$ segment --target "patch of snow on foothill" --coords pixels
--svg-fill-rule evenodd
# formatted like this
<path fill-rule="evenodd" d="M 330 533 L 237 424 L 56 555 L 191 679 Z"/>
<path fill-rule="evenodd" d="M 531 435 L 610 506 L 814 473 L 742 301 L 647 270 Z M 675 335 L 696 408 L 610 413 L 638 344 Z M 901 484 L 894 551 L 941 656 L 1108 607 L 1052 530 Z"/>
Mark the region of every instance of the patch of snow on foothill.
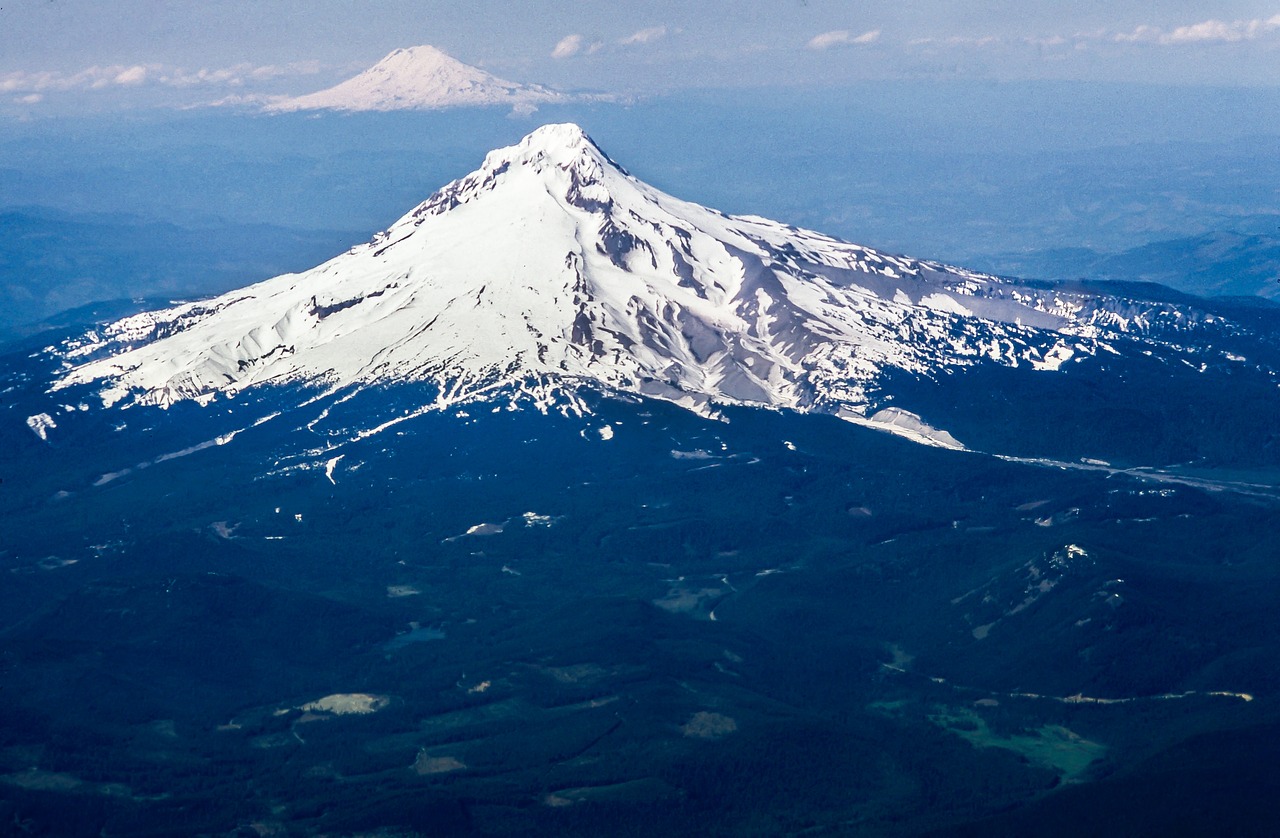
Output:
<path fill-rule="evenodd" d="M 41 440 L 48 441 L 48 430 L 56 428 L 56 423 L 52 417 L 46 413 L 40 413 L 27 418 L 26 424 Z"/>

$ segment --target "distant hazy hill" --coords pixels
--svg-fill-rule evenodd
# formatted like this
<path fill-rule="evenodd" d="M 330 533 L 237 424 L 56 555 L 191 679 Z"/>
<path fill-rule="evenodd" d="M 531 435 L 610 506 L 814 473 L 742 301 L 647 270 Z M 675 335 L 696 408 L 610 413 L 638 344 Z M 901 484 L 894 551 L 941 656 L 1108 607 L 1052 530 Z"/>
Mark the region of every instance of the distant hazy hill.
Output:
<path fill-rule="evenodd" d="M 998 257 L 983 267 L 1019 276 L 1059 279 L 1072 278 L 1156 282 L 1189 293 L 1207 296 L 1258 296 L 1275 299 L 1280 297 L 1280 237 L 1269 235 L 1248 235 L 1232 232 L 1216 232 L 1193 237 L 1154 242 L 1116 253 L 1105 253 L 1086 248 L 1062 248 Z"/>
<path fill-rule="evenodd" d="M 40 209 L 0 211 L 3 243 L 0 247 L 0 340 L 20 333 L 22 327 L 86 302 L 142 296 L 187 296 L 218 293 L 275 272 L 288 263 L 303 266 L 316 259 L 331 256 L 350 244 L 349 234 L 333 231 L 302 231 L 262 224 L 211 224 L 197 228 L 121 216 L 75 215 Z"/>

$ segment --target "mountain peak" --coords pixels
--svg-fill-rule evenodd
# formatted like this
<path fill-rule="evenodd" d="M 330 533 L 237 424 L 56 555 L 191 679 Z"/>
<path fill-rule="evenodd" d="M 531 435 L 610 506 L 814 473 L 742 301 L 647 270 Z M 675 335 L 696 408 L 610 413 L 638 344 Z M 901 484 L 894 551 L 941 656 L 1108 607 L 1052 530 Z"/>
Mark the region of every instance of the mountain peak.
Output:
<path fill-rule="evenodd" d="M 293 382 L 337 388 L 418 382 L 428 410 L 509 393 L 544 407 L 582 386 L 663 399 L 700 411 L 722 402 L 831 413 L 939 444 L 959 444 L 891 404 L 881 388 L 897 374 L 935 376 L 953 368 L 976 365 L 1027 366 L 1045 372 L 1124 344 L 1128 332 L 1192 328 L 1193 316 L 1166 307 L 1030 286 L 934 263 L 896 256 L 755 216 L 730 216 L 665 194 L 622 171 L 576 124 L 543 125 L 514 145 L 490 152 L 480 169 L 444 187 L 371 241 L 305 273 L 281 276 L 217 298 L 124 319 L 59 350 L 68 364 L 56 387 L 95 386 L 104 403 L 171 404 L 185 399 L 204 403 L 254 387 Z"/>
<path fill-rule="evenodd" d="M 585 145 L 596 147 L 594 142 L 577 123 L 550 123 L 541 126 L 528 134 L 519 142 L 518 147 L 548 152 L 558 149 L 570 149 L 579 150 Z"/>
<path fill-rule="evenodd" d="M 495 83 L 505 86 L 516 86 L 515 84 L 498 78 L 480 69 L 464 63 L 430 44 L 394 49 L 364 73 L 372 75 L 380 75 L 389 80 L 399 83 L 404 83 L 417 79 L 422 80 L 447 78 L 458 81 L 464 80 L 479 83 Z"/>
<path fill-rule="evenodd" d="M 478 170 L 443 187 L 412 212 L 408 218 L 415 219 L 446 212 L 502 187 L 513 178 L 536 183 L 535 192 L 556 196 L 565 204 L 581 210 L 596 211 L 611 206 L 618 190 L 630 193 L 643 186 L 601 149 L 576 123 L 545 124 L 528 134 L 517 143 L 490 151 Z"/>
<path fill-rule="evenodd" d="M 352 78 L 326 90 L 278 101 L 266 109 L 275 112 L 306 110 L 380 111 L 497 105 L 533 105 L 541 103 L 569 101 L 572 97 L 538 85 L 528 85 L 502 79 L 484 70 L 464 63 L 430 44 L 393 50 L 371 67 Z"/>
<path fill-rule="evenodd" d="M 377 65 L 384 65 L 395 60 L 408 60 L 417 63 L 435 62 L 447 64 L 463 64 L 443 51 L 431 45 L 426 44 L 395 49 L 381 60 Z"/>
<path fill-rule="evenodd" d="M 526 135 L 516 145 L 494 151 L 487 156 L 485 166 L 517 163 L 536 166 L 545 162 L 561 168 L 584 161 L 596 164 L 605 164 L 618 168 L 579 125 L 572 123 L 554 123 L 544 125 Z"/>

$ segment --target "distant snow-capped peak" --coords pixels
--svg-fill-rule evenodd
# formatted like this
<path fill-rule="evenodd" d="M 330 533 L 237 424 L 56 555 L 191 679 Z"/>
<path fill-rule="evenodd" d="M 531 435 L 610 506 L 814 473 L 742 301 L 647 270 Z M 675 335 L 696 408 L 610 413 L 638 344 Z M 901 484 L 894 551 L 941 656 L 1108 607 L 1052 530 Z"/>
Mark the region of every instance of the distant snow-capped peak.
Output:
<path fill-rule="evenodd" d="M 573 101 L 576 97 L 540 86 L 507 81 L 478 68 L 461 62 L 432 46 L 422 45 L 393 51 L 372 67 L 352 78 L 326 90 L 274 102 L 265 108 L 272 112 L 307 110 L 380 111 L 498 105 L 530 105 Z"/>
<path fill-rule="evenodd" d="M 664 399 L 704 412 L 721 403 L 834 413 L 859 422 L 874 417 L 908 435 L 921 430 L 904 411 L 884 408 L 883 377 L 894 370 L 930 376 L 950 367 L 991 363 L 1050 371 L 1138 336 L 1189 328 L 1197 315 L 1174 307 L 1029 286 L 936 263 L 887 254 L 763 218 L 725 214 L 672 197 L 634 178 L 606 156 L 576 124 L 543 126 L 513 146 L 490 152 L 478 170 L 445 186 L 371 241 L 304 273 L 284 275 L 213 299 L 129 317 L 56 349 L 66 366 L 56 388 L 92 384 L 106 404 L 206 402 L 250 388 L 290 382 L 342 387 L 426 381 L 436 408 L 505 393 L 570 393 L 579 386 Z"/>

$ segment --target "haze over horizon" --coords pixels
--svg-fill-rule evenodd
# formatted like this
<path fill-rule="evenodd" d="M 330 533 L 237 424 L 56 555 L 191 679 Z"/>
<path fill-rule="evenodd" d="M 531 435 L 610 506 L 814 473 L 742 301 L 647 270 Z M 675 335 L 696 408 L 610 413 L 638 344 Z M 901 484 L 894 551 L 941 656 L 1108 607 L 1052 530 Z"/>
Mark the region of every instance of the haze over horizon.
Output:
<path fill-rule="evenodd" d="M 0 107 L 36 115 L 49 106 L 100 108 L 109 100 L 123 107 L 206 104 L 235 94 L 294 95 L 319 90 L 369 67 L 394 49 L 428 43 L 467 63 L 513 81 L 642 95 L 690 89 L 828 85 L 883 79 L 1029 81 L 1043 80 L 1275 88 L 1280 72 L 1280 5 L 1238 1 L 1202 4 L 1082 3 L 1069 10 L 1053 5 L 1000 3 L 962 10 L 935 0 L 905 9 L 880 1 L 849 8 L 825 2 L 677 4 L 666 2 L 595 8 L 559 2 L 527 3 L 519 14 L 492 0 L 457 9 L 445 3 L 276 3 L 269 6 L 232 2 L 163 6 L 131 0 L 106 6 L 78 0 L 0 6 Z"/>

